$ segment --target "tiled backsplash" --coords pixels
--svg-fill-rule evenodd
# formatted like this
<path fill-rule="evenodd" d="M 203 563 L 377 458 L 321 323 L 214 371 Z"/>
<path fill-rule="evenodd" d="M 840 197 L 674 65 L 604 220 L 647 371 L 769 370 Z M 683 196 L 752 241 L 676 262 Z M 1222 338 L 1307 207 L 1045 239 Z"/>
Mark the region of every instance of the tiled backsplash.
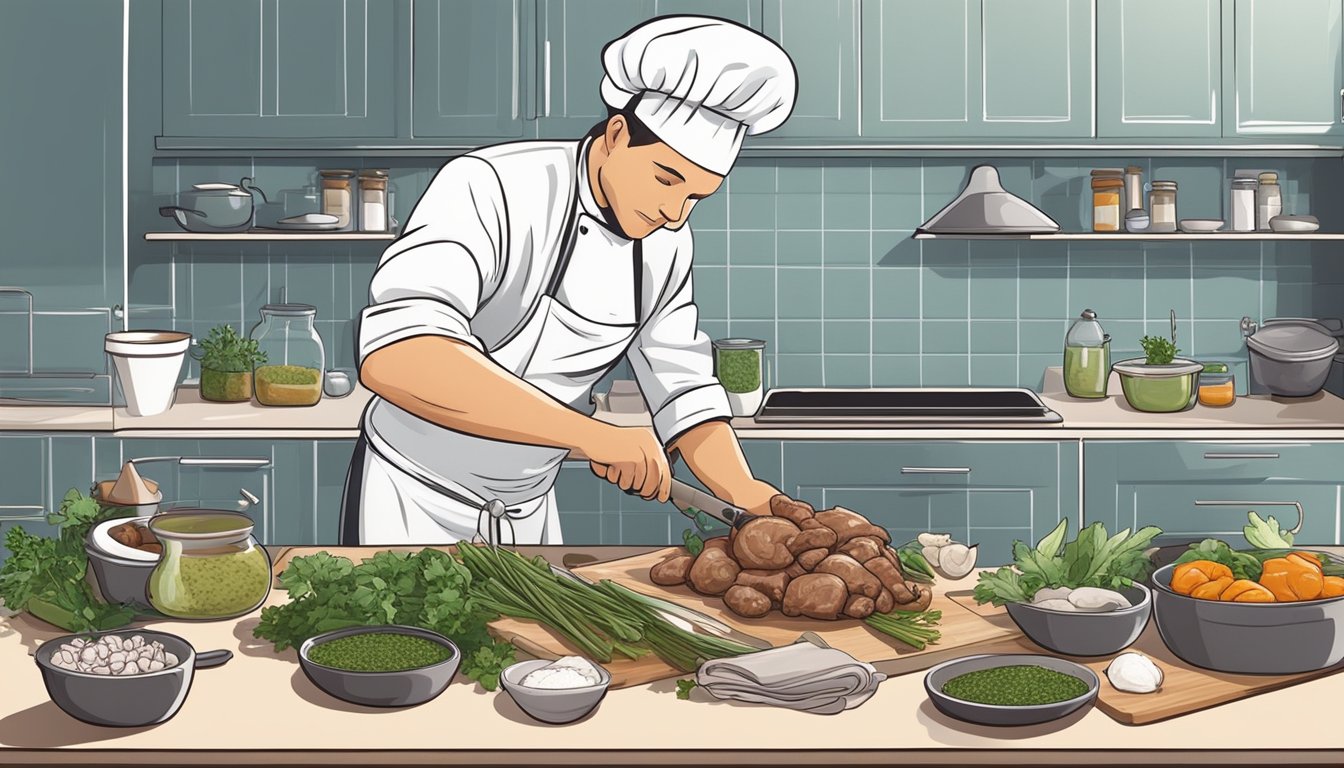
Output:
<path fill-rule="evenodd" d="M 1115 359 L 1138 352 L 1140 335 L 1168 333 L 1170 310 L 1178 315 L 1178 344 L 1186 355 L 1245 360 L 1237 322 L 1242 316 L 1339 315 L 1344 307 L 1344 259 L 1333 242 L 1083 242 L 914 240 L 912 231 L 956 195 L 975 161 L 941 159 L 740 161 L 721 192 L 699 203 L 690 224 L 696 231 L 695 290 L 704 329 L 713 337 L 746 336 L 767 340 L 775 386 L 1040 385 L 1044 367 L 1058 364 L 1067 324 L 1084 308 L 1094 308 L 1112 338 Z M 168 323 L 200 335 L 221 321 L 251 329 L 262 304 L 282 298 L 314 304 L 332 367 L 353 365 L 355 323 L 383 243 L 148 243 L 132 242 L 132 324 L 140 326 Z M 1247 158 L 1239 160 L 1154 158 L 1140 161 L 1146 179 L 1176 179 L 1180 217 L 1224 217 L 1228 178 L 1239 168 L 1273 168 L 1282 175 L 1286 212 L 1316 214 L 1326 229 L 1337 230 L 1344 189 L 1338 160 Z M 373 158 L 300 163 L 244 158 L 233 161 L 160 160 L 155 164 L 153 206 L 169 202 L 174 191 L 198 182 L 253 177 L 268 194 L 313 183 L 316 167 L 389 167 L 397 195 L 394 214 L 403 221 L 437 169 L 439 161 Z M 1129 164 L 1110 159 L 998 160 L 1004 187 L 1036 204 L 1069 231 L 1086 231 L 1090 221 L 1089 169 Z"/>

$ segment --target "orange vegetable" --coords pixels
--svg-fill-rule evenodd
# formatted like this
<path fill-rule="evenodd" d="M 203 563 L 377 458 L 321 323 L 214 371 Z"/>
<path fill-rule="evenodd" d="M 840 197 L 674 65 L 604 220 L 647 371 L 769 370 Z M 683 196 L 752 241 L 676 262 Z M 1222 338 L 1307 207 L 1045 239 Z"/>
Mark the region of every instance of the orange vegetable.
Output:
<path fill-rule="evenodd" d="M 1217 562 L 1205 560 L 1197 560 L 1179 565 L 1174 569 L 1171 581 L 1171 589 L 1179 594 L 1189 595 L 1197 588 L 1204 584 L 1224 577 L 1231 578 L 1233 574 L 1228 567 Z"/>
<path fill-rule="evenodd" d="M 1225 576 L 1205 583 L 1195 588 L 1190 594 L 1191 597 L 1199 599 L 1218 600 L 1223 591 L 1229 587 L 1234 581 L 1231 576 Z"/>
<path fill-rule="evenodd" d="M 1220 593 L 1219 600 L 1224 601 L 1266 603 L 1276 602 L 1275 594 L 1259 583 L 1245 579 L 1240 579 L 1235 581 Z"/>
<path fill-rule="evenodd" d="M 1324 579 L 1319 564 L 1313 559 L 1304 558 L 1297 554 L 1291 554 L 1283 558 L 1273 558 L 1265 561 L 1259 583 L 1267 588 L 1277 600 L 1286 602 L 1318 599 L 1323 591 Z"/>
<path fill-rule="evenodd" d="M 1332 576 L 1325 576 L 1323 582 L 1323 588 L 1320 598 L 1344 596 L 1344 577 Z"/>

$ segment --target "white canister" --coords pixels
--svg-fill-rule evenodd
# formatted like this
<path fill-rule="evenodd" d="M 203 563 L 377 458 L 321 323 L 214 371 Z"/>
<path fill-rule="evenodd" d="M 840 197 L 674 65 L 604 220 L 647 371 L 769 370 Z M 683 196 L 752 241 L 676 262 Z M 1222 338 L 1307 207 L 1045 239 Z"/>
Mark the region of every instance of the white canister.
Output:
<path fill-rule="evenodd" d="M 132 416 L 151 416 L 165 412 L 172 406 L 182 366 L 191 336 L 186 332 L 161 330 L 142 330 L 109 333 L 105 337 L 105 351 L 112 357 L 118 380 L 125 396 L 127 412 Z"/>
<path fill-rule="evenodd" d="M 1255 178 L 1233 178 L 1231 183 L 1230 206 L 1230 231 L 1245 232 L 1256 231 L 1256 200 L 1258 183 Z"/>
<path fill-rule="evenodd" d="M 1283 212 L 1281 189 L 1278 180 L 1278 174 L 1274 172 L 1264 172 L 1259 175 L 1256 197 L 1257 211 L 1256 228 L 1261 231 L 1271 231 L 1270 220 Z"/>

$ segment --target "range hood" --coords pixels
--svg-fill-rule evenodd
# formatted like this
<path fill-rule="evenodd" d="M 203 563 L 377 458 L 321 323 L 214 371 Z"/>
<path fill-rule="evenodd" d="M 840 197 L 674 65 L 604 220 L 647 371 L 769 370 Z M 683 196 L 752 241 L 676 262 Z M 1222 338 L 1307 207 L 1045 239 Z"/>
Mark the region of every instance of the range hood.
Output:
<path fill-rule="evenodd" d="M 917 233 L 956 235 L 1023 235 L 1057 233 L 1060 229 L 1059 224 L 1027 201 L 1005 190 L 1001 183 L 997 169 L 991 165 L 981 165 L 974 168 L 966 186 L 956 198 L 916 230 Z"/>

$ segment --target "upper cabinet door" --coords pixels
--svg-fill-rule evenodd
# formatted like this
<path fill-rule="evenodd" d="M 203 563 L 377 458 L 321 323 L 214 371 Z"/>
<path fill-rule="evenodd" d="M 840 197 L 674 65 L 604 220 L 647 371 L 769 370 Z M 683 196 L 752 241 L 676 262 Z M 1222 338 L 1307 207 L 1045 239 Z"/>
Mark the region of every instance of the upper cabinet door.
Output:
<path fill-rule="evenodd" d="M 1027 138 L 1086 137 L 1092 135 L 1092 3 L 1087 0 L 943 0 L 937 3 L 890 0 L 863 0 L 863 132 L 864 136 L 908 138 Z"/>
<path fill-rule="evenodd" d="M 1283 136 L 1309 141 L 1311 137 L 1344 135 L 1341 101 L 1344 97 L 1344 73 L 1341 69 L 1341 0 L 1228 0 L 1224 7 L 1232 13 L 1231 35 L 1230 97 L 1226 105 L 1227 136 Z"/>
<path fill-rule="evenodd" d="M 756 28 L 760 27 L 760 0 L 542 0 L 539 36 L 539 79 L 536 97 L 539 135 L 544 138 L 579 138 L 609 113 L 599 94 L 603 74 L 602 51 L 606 44 L 620 37 L 632 28 L 656 15 L 695 14 L 721 17 Z"/>
<path fill-rule="evenodd" d="M 1098 136 L 1108 138 L 1149 137 L 1217 137 L 1222 135 L 1220 95 L 1222 74 L 1221 53 L 1221 0 L 1112 0 L 1098 4 L 1097 91 Z"/>
<path fill-rule="evenodd" d="M 859 135 L 858 98 L 858 0 L 766 0 L 763 10 L 763 31 L 782 46 L 793 60 L 798 79 L 798 96 L 793 112 L 784 125 L 764 137 L 823 138 L 853 138 Z"/>
<path fill-rule="evenodd" d="M 163 6 L 164 132 L 171 137 L 389 137 L 394 135 L 394 25 L 392 0 L 175 0 Z"/>
<path fill-rule="evenodd" d="M 524 121 L 520 113 L 523 61 L 521 53 L 523 47 L 520 0 L 415 0 L 413 18 L 413 133 L 417 137 L 522 137 Z"/>

